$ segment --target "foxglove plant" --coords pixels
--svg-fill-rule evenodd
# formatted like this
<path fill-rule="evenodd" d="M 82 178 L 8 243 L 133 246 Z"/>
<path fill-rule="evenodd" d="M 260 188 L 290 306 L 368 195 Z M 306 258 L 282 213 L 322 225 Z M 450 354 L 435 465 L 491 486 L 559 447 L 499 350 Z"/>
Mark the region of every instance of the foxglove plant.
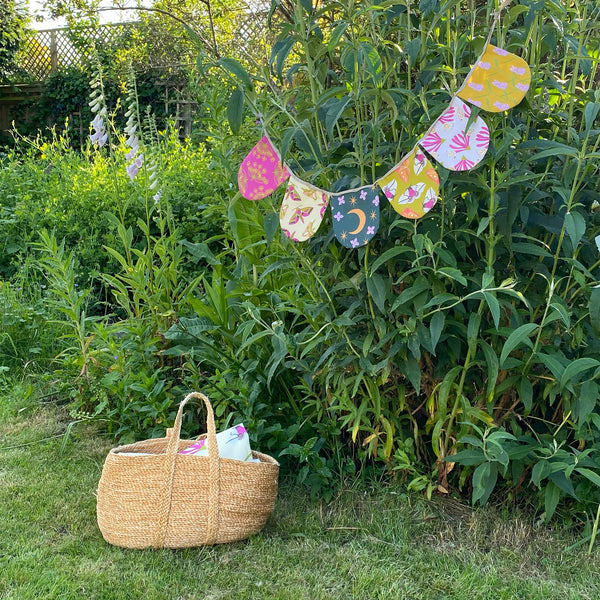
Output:
<path fill-rule="evenodd" d="M 102 67 L 98 61 L 97 66 L 90 84 L 92 90 L 90 94 L 90 100 L 89 105 L 92 112 L 95 116 L 91 124 L 93 132 L 89 137 L 92 144 L 100 148 L 108 142 L 109 136 L 106 126 L 105 121 L 107 117 L 107 110 L 105 100 Z"/>

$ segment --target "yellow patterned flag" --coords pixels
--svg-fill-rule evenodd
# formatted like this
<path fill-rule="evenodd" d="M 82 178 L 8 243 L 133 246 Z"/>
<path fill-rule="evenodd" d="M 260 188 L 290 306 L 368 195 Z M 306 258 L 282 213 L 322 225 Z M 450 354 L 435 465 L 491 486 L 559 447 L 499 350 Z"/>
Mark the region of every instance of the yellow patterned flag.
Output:
<path fill-rule="evenodd" d="M 389 173 L 376 182 L 397 212 L 404 217 L 416 219 L 421 217 L 429 211 L 436 203 L 439 190 L 439 177 L 433 166 L 420 148 L 416 148 L 408 155 Z"/>
<path fill-rule="evenodd" d="M 464 100 L 488 112 L 499 112 L 507 110 L 519 104 L 529 89 L 531 78 L 529 66 L 524 60 L 516 55 L 495 46 L 488 44 L 483 54 L 460 90 L 457 95 Z"/>

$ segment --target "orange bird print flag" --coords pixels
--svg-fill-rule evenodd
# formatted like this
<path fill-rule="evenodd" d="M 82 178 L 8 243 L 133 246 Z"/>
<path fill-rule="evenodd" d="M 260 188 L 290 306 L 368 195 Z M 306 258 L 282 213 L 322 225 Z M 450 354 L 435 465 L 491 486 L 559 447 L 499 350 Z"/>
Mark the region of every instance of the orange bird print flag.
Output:
<path fill-rule="evenodd" d="M 330 203 L 334 233 L 339 242 L 347 248 L 356 248 L 367 244 L 374 236 L 379 226 L 380 214 L 380 207 L 379 207 L 381 192 L 378 186 L 374 185 L 337 194 L 332 194 Z"/>
<path fill-rule="evenodd" d="M 439 190 L 439 176 L 431 163 L 420 148 L 416 148 L 408 155 L 390 172 L 377 181 L 383 193 L 398 213 L 407 218 L 416 219 L 422 217 L 436 204 Z"/>

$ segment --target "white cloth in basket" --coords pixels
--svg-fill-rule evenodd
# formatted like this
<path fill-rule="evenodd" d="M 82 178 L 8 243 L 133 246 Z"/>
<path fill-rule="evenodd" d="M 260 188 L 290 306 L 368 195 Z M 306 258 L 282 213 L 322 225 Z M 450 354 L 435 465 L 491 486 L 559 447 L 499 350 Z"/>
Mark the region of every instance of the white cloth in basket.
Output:
<path fill-rule="evenodd" d="M 221 458 L 227 458 L 245 461 L 253 461 L 252 452 L 250 446 L 248 433 L 243 424 L 241 423 L 221 432 L 216 435 L 218 451 Z M 182 454 L 201 456 L 208 456 L 208 439 L 202 438 L 187 448 L 179 452 Z"/>

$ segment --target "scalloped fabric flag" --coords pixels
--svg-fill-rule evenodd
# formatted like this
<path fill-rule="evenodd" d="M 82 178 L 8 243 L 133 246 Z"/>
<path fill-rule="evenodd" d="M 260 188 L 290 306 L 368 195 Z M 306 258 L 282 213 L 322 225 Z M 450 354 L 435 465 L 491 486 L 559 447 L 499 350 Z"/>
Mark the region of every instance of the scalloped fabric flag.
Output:
<path fill-rule="evenodd" d="M 283 163 L 278 153 L 273 147 L 268 137 L 264 136 L 253 148 L 243 161 L 238 172 L 238 185 L 241 195 L 245 198 L 251 200 L 260 200 L 269 195 L 290 176 L 290 172 Z"/>
<path fill-rule="evenodd" d="M 419 141 L 419 145 L 431 155 L 438 162 L 448 169 L 455 171 L 463 171 L 471 169 L 483 159 L 489 146 L 489 131 L 488 127 L 481 117 L 477 116 L 467 128 L 471 114 L 471 108 L 458 98 L 454 98 L 446 110 L 437 120 L 428 134 Z"/>
<path fill-rule="evenodd" d="M 280 212 L 280 225 L 286 236 L 297 242 L 306 241 L 316 233 L 322 221 L 329 202 L 329 193 L 314 187 L 304 182 L 292 174 L 290 177 Z"/>
<path fill-rule="evenodd" d="M 401 215 L 407 218 L 416 219 L 422 217 L 436 204 L 439 190 L 439 177 L 435 169 L 422 150 L 417 147 L 402 160 L 393 171 L 377 181 L 384 195 L 390 202 L 393 208 Z"/>
<path fill-rule="evenodd" d="M 488 44 L 482 55 L 457 95 L 468 102 L 490 112 L 498 112 L 505 111 L 519 104 L 529 89 L 531 80 L 531 74 L 528 64 L 519 56 L 492 45 Z"/>
<path fill-rule="evenodd" d="M 381 192 L 377 184 L 358 189 L 331 195 L 331 210 L 334 234 L 340 243 L 347 248 L 356 248 L 367 244 L 374 236 L 379 226 L 380 214 L 379 206 Z"/>

